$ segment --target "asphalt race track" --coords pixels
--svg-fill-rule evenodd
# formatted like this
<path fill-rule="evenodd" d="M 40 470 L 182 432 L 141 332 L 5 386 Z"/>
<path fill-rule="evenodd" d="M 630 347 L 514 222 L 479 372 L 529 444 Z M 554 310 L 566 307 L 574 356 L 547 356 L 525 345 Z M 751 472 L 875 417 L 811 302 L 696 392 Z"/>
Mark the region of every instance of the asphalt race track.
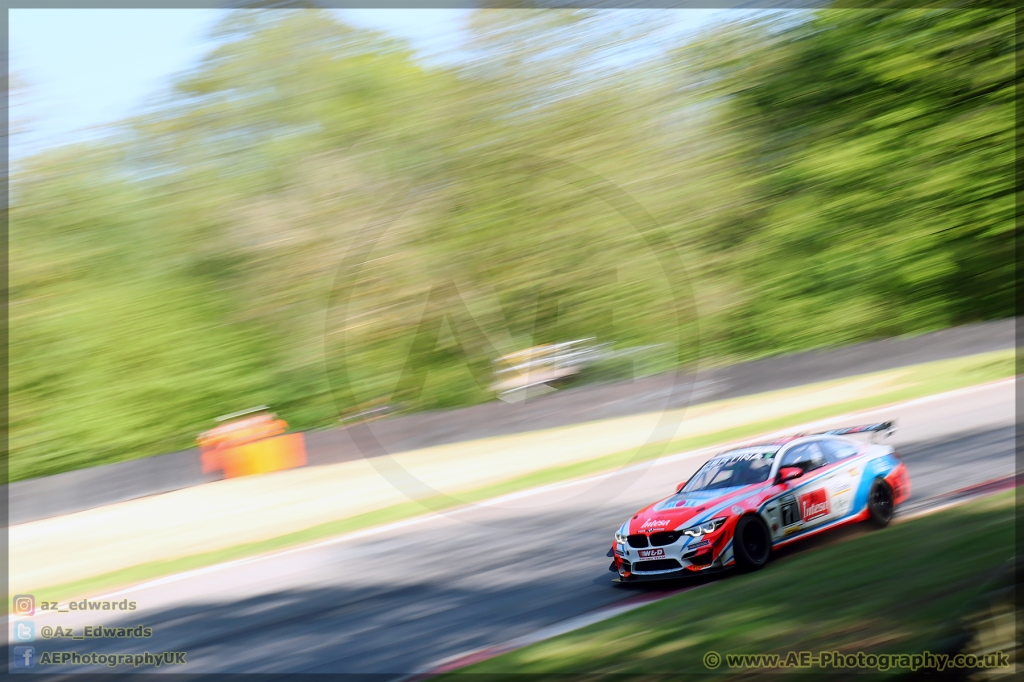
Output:
<path fill-rule="evenodd" d="M 187 651 L 187 666 L 161 667 L 160 672 L 339 673 L 387 673 L 402 677 L 447 657 L 499 643 L 636 595 L 636 590 L 664 587 L 614 587 L 606 555 L 614 529 L 638 508 L 669 493 L 711 454 L 707 451 L 691 456 L 678 456 L 593 479 L 557 486 L 451 512 L 264 557 L 175 576 L 126 590 L 110 598 L 136 600 L 139 609 L 126 616 L 66 614 L 36 615 L 36 633 L 45 625 L 148 625 L 154 630 L 149 640 L 42 640 L 37 633 L 36 650 L 119 653 Z M 900 431 L 891 439 L 910 468 L 915 504 L 951 491 L 1014 473 L 1014 384 L 1010 380 L 868 413 L 853 423 L 898 418 Z M 59 673 L 106 672 L 108 668 L 60 668 Z M 787 570 L 783 560 L 764 570 Z M 114 671 L 137 672 L 134 667 L 118 667 Z M 842 418 L 828 425 L 847 425 Z"/>

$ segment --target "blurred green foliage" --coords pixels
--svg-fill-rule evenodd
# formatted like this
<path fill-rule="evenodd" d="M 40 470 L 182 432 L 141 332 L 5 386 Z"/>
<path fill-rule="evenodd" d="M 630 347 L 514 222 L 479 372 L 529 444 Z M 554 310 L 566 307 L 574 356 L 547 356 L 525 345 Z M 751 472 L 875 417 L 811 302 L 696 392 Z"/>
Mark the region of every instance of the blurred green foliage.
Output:
<path fill-rule="evenodd" d="M 1012 315 L 1014 33 L 1012 12 L 963 9 L 901 12 L 822 10 L 721 25 L 694 42 L 679 43 L 657 12 L 482 10 L 471 15 L 468 44 L 444 60 L 423 61 L 399 40 L 343 25 L 321 11 L 238 11 L 215 30 L 216 48 L 161 101 L 99 142 L 54 149 L 20 161 L 12 174 L 10 221 L 10 473 L 13 480 L 188 447 L 217 414 L 268 403 L 295 428 L 323 427 L 367 404 L 398 401 L 410 410 L 488 401 L 491 360 L 537 343 L 589 337 L 621 347 L 664 344 L 674 349 L 648 371 L 695 362 L 726 361 Z"/>

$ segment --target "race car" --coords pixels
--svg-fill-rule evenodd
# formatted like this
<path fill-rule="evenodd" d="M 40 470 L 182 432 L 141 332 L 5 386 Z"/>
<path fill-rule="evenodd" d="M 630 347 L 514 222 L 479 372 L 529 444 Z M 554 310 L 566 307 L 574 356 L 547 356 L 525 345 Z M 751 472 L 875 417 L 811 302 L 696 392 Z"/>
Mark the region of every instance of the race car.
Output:
<path fill-rule="evenodd" d="M 906 467 L 893 447 L 851 439 L 848 434 L 863 433 L 891 435 L 896 429 L 893 421 L 838 429 L 810 435 L 799 435 L 736 448 L 713 456 L 687 481 L 677 486 L 676 493 L 637 512 L 616 531 L 609 555 L 614 558 L 609 570 L 619 573 L 618 582 L 667 578 L 713 572 L 733 567 L 752 571 L 768 562 L 773 549 L 848 524 L 865 521 L 882 528 L 889 523 L 897 506 L 909 498 L 911 489 Z"/>

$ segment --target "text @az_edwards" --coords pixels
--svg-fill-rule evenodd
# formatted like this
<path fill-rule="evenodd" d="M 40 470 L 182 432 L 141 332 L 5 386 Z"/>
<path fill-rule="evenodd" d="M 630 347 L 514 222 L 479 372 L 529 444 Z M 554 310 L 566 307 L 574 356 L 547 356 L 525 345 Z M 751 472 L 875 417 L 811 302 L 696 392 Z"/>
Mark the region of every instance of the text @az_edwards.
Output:
<path fill-rule="evenodd" d="M 120 612 L 135 611 L 138 607 L 136 601 L 127 599 L 117 600 L 97 600 L 87 599 L 75 600 L 62 604 L 57 601 L 35 600 L 34 595 L 15 595 L 13 613 L 19 616 L 35 615 L 52 612 L 64 613 L 88 611 Z"/>
<path fill-rule="evenodd" d="M 73 627 L 53 626 L 47 625 L 42 627 L 38 632 L 43 639 L 112 639 L 151 638 L 153 632 L 152 628 L 141 624 L 133 627 L 110 627 L 99 625 L 88 625 L 81 628 L 77 631 Z"/>

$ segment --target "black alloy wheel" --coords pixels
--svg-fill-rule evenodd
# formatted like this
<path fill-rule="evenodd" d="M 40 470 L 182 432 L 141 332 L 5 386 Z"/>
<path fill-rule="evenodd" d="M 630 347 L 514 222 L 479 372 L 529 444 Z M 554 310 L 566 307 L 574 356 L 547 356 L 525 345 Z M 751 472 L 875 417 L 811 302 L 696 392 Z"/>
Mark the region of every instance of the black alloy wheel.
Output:
<path fill-rule="evenodd" d="M 891 487 L 883 478 L 879 477 L 874 480 L 870 489 L 868 499 L 869 520 L 875 526 L 881 528 L 889 524 L 894 512 L 894 495 Z"/>
<path fill-rule="evenodd" d="M 746 515 L 739 520 L 734 535 L 734 552 L 737 565 L 741 570 L 748 571 L 755 570 L 763 566 L 768 561 L 771 551 L 771 538 L 767 526 L 761 518 L 755 515 Z"/>

